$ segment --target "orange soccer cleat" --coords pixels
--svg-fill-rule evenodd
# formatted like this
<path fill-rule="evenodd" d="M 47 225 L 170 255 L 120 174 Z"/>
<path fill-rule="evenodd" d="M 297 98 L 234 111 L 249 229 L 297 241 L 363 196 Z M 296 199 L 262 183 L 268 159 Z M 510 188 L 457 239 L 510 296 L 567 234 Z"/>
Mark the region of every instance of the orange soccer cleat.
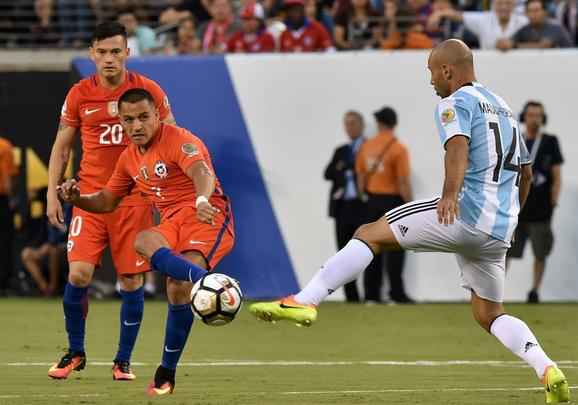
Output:
<path fill-rule="evenodd" d="M 126 361 L 117 361 L 115 360 L 112 368 L 112 372 L 113 380 L 118 381 L 131 381 L 136 379 L 136 375 L 132 371 L 130 366 L 130 362 Z"/>
<path fill-rule="evenodd" d="M 162 366 L 159 366 L 155 373 L 154 379 L 147 388 L 147 395 L 151 397 L 172 394 L 175 386 L 175 370 L 170 370 Z"/>
<path fill-rule="evenodd" d="M 69 351 L 63 356 L 59 362 L 55 364 L 50 368 L 48 372 L 48 376 L 54 379 L 66 379 L 73 371 L 79 371 L 85 368 L 86 364 L 86 356 L 84 352 L 71 352 Z"/>

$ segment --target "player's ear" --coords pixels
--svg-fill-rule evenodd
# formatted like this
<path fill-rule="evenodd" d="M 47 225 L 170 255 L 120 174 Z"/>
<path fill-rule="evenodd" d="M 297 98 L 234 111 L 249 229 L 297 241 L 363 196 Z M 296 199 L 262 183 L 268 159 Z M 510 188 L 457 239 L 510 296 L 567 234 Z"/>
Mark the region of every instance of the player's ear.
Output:
<path fill-rule="evenodd" d="M 94 63 L 95 61 L 95 50 L 93 46 L 91 44 L 89 47 L 89 57 Z"/>

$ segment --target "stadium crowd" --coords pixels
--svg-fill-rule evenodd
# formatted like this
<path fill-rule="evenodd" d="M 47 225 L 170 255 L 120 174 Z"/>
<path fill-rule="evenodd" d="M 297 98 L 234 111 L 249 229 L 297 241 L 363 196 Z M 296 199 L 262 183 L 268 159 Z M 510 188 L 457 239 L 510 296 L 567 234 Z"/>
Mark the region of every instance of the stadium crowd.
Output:
<path fill-rule="evenodd" d="M 0 46 L 9 48 L 34 47 L 83 48 L 87 45 L 94 26 L 99 22 L 115 19 L 125 25 L 130 35 L 130 45 L 133 56 L 152 54 L 211 54 L 231 52 L 293 52 L 377 49 L 427 49 L 450 37 L 461 38 L 473 48 L 509 50 L 515 48 L 559 48 L 575 46 L 578 42 L 578 0 L 296 0 L 144 0 L 0 0 Z"/>

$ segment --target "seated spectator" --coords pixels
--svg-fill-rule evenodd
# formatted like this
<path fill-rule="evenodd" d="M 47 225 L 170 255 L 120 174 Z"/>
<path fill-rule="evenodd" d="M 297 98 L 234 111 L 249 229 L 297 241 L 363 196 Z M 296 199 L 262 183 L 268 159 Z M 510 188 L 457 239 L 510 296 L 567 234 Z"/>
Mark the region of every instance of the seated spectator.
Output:
<path fill-rule="evenodd" d="M 507 45 L 504 50 L 514 47 L 523 48 L 536 48 L 540 49 L 553 48 L 562 48 L 571 47 L 572 45 L 568 32 L 562 26 L 548 21 L 545 6 L 544 0 L 528 0 L 526 4 L 526 14 L 529 20 L 529 24 L 521 28 Z"/>
<path fill-rule="evenodd" d="M 442 10 L 432 13 L 428 21 L 428 31 L 432 31 L 439 27 L 441 19 L 445 17 L 458 22 L 463 22 L 466 29 L 474 33 L 478 37 L 481 49 L 501 49 L 507 46 L 508 42 L 518 30 L 529 22 L 526 17 L 514 13 L 515 0 L 494 0 L 492 11 L 483 11 L 461 12 L 454 9 L 450 9 Z"/>
<path fill-rule="evenodd" d="M 171 55 L 187 55 L 196 54 L 201 51 L 201 44 L 199 39 L 196 34 L 197 30 L 195 24 L 194 17 L 188 17 L 181 21 L 176 34 L 174 38 L 170 40 L 165 49 L 165 53 Z"/>
<path fill-rule="evenodd" d="M 156 7 L 155 14 L 159 16 L 159 24 L 163 25 L 170 24 L 177 24 L 182 20 L 193 16 L 197 22 L 201 23 L 210 20 L 211 16 L 209 13 L 209 0 L 164 0 L 160 7 Z"/>
<path fill-rule="evenodd" d="M 246 53 L 273 52 L 275 49 L 275 41 L 272 35 L 266 31 L 264 20 L 265 16 L 263 7 L 257 3 L 250 3 L 244 7 L 240 14 L 242 25 L 242 29 L 234 34 L 228 42 L 228 52 L 237 53 Z"/>
<path fill-rule="evenodd" d="M 131 8 L 127 8 L 120 12 L 117 19 L 119 23 L 125 27 L 128 35 L 128 47 L 130 50 L 130 56 L 140 56 L 152 53 L 158 45 L 155 32 L 149 27 L 139 24 L 135 11 Z"/>
<path fill-rule="evenodd" d="M 211 0 L 209 11 L 213 18 L 201 25 L 198 36 L 201 40 L 203 52 L 210 53 L 222 53 L 226 52 L 229 39 L 240 28 L 234 17 L 232 7 L 230 0 Z"/>
<path fill-rule="evenodd" d="M 414 11 L 408 8 L 397 9 L 394 1 L 390 1 L 385 5 L 387 22 L 387 37 L 382 41 L 381 45 L 383 49 L 430 49 L 434 45 L 432 39 L 423 32 L 423 27 L 417 19 Z"/>
<path fill-rule="evenodd" d="M 323 3 L 316 0 L 305 0 L 305 12 L 307 19 L 314 20 L 322 24 L 329 34 L 334 33 L 334 23 L 333 19 L 330 14 L 323 5 Z"/>
<path fill-rule="evenodd" d="M 67 238 L 67 232 L 59 229 L 48 224 L 46 228 L 47 233 L 41 232 L 47 238 L 38 246 L 28 246 L 23 249 L 21 253 L 21 259 L 25 268 L 35 283 L 40 293 L 44 296 L 52 296 L 58 294 L 61 280 L 62 267 L 65 262 Z M 63 206 L 65 218 L 65 224 L 69 225 L 72 214 L 72 206 L 68 204 Z M 48 280 L 45 276 L 45 271 L 48 275 Z"/>
<path fill-rule="evenodd" d="M 429 0 L 406 0 L 406 7 L 409 12 L 415 16 L 416 23 L 421 26 L 421 31 L 425 33 L 428 19 L 432 13 L 432 6 Z"/>
<path fill-rule="evenodd" d="M 381 37 L 381 28 L 378 20 L 378 15 L 372 8 L 369 0 L 347 0 L 341 3 L 341 7 L 336 14 L 335 19 L 334 37 L 336 48 L 342 50 L 352 50 L 376 48 L 379 44 Z"/>
<path fill-rule="evenodd" d="M 315 52 L 333 50 L 331 38 L 328 32 L 321 24 L 316 21 L 308 19 L 305 14 L 305 0 L 285 0 L 284 5 L 285 18 L 284 21 L 286 28 L 281 34 L 280 39 L 280 50 L 283 52 Z"/>
<path fill-rule="evenodd" d="M 58 24 L 62 37 L 62 45 L 78 48 L 86 46 L 89 43 L 96 20 L 103 20 L 109 17 L 104 15 L 102 10 L 104 6 L 100 4 L 100 1 L 57 0 L 56 0 Z M 112 18 L 117 15 L 113 13 Z"/>
<path fill-rule="evenodd" d="M 36 21 L 31 24 L 28 38 L 23 38 L 23 41 L 28 44 L 53 46 L 59 43 L 60 39 L 60 32 L 56 22 L 56 18 L 54 4 L 54 0 L 34 0 L 34 12 Z"/>
<path fill-rule="evenodd" d="M 571 40 L 574 45 L 578 44 L 578 0 L 560 0 L 562 1 L 553 2 L 552 4 L 556 5 L 554 14 L 556 19 L 558 23 L 566 29 L 570 36 Z"/>

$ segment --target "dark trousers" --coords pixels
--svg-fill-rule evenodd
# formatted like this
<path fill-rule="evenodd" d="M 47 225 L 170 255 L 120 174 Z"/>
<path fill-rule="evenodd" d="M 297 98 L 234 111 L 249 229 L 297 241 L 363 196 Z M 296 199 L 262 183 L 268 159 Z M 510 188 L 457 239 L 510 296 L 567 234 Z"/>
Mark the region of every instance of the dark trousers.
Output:
<path fill-rule="evenodd" d="M 9 205 L 9 197 L 0 194 L 0 290 L 5 290 L 9 288 L 11 279 L 13 272 L 13 262 L 12 258 L 13 252 L 13 243 L 14 233 L 12 212 Z"/>
<path fill-rule="evenodd" d="M 386 267 L 390 285 L 390 291 L 389 295 L 392 300 L 397 301 L 403 299 L 406 295 L 402 275 L 405 259 L 405 250 L 386 252 L 381 255 L 376 256 L 364 273 L 364 278 L 365 300 L 382 302 L 382 290 L 384 262 Z M 379 220 L 386 212 L 403 204 L 401 197 L 396 195 L 381 195 L 369 194 L 367 211 L 368 215 L 368 222 L 373 222 Z"/>
<path fill-rule="evenodd" d="M 349 201 L 341 201 L 335 220 L 336 239 L 338 250 L 341 250 L 351 239 L 359 226 L 360 226 L 366 222 L 366 205 L 359 200 L 353 200 Z M 348 302 L 359 302 L 360 298 L 355 280 L 344 285 L 344 293 Z"/>

